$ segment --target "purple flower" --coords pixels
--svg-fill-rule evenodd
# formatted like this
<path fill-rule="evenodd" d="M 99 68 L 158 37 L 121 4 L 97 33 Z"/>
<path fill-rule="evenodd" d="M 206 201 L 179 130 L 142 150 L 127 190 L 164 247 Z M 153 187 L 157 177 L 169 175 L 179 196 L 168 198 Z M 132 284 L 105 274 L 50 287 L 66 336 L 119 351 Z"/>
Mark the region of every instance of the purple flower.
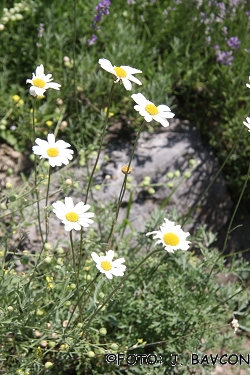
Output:
<path fill-rule="evenodd" d="M 247 10 L 246 15 L 250 17 L 250 11 L 248 11 Z"/>
<path fill-rule="evenodd" d="M 101 27 L 96 25 L 101 21 L 104 15 L 108 15 L 109 13 L 109 8 L 111 4 L 110 0 L 101 0 L 95 8 L 96 12 L 93 20 L 92 21 L 91 25 L 94 30 L 97 30 Z M 97 40 L 97 36 L 96 35 L 92 35 L 92 38 L 87 41 L 87 45 L 93 45 L 96 41 Z"/>
<path fill-rule="evenodd" d="M 97 36 L 94 34 L 93 34 L 91 39 L 87 40 L 86 44 L 90 46 L 91 45 L 95 44 L 96 40 L 97 40 Z"/>
<path fill-rule="evenodd" d="M 238 49 L 241 43 L 237 36 L 235 37 L 231 37 L 228 41 L 227 39 L 227 44 L 233 49 Z"/>
<path fill-rule="evenodd" d="M 97 14 L 101 16 L 109 14 L 109 9 L 111 2 L 110 4 L 110 0 L 102 0 L 96 7 Z"/>
<path fill-rule="evenodd" d="M 219 7 L 219 17 L 223 20 L 225 18 L 226 12 L 226 7 L 224 3 L 220 2 L 218 4 L 217 2 L 218 9 Z"/>
<path fill-rule="evenodd" d="M 232 55 L 233 52 L 232 51 L 226 52 L 222 51 L 218 51 L 217 54 L 217 58 L 216 60 L 220 63 L 224 65 L 232 65 L 232 60 L 233 62 L 234 58 Z"/>

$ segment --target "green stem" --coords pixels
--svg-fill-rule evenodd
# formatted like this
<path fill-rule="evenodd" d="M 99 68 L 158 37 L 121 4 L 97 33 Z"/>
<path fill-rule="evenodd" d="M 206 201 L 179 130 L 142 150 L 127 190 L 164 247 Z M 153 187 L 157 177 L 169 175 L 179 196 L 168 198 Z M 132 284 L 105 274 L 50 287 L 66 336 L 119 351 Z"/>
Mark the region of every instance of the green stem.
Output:
<path fill-rule="evenodd" d="M 102 147 L 103 142 L 107 127 L 107 122 L 108 122 L 110 106 L 113 93 L 114 89 L 115 83 L 113 82 L 110 92 L 109 97 L 108 104 L 105 121 L 102 134 L 97 156 L 93 169 L 88 183 L 85 200 L 85 205 L 87 202 L 88 196 L 92 181 L 95 170 L 98 162 Z"/>
<path fill-rule="evenodd" d="M 70 234 L 70 238 L 71 248 L 73 260 L 73 265 L 75 276 L 76 283 L 77 287 L 77 295 L 79 303 L 80 303 L 79 294 L 79 283 L 78 274 L 76 266 L 75 255 L 73 242 L 72 231 L 71 229 Z"/>
<path fill-rule="evenodd" d="M 110 107 L 111 102 L 115 85 L 114 81 L 113 83 L 110 92 L 108 101 L 108 105 L 103 130 L 101 137 L 100 143 L 97 156 L 92 170 L 91 175 L 88 182 L 86 194 L 84 204 L 86 204 L 88 199 L 88 196 L 90 189 L 93 177 L 99 158 L 101 151 L 104 138 L 106 132 L 109 115 Z M 81 227 L 81 233 L 80 252 L 80 257 L 82 254 L 82 244 L 83 230 Z"/>
<path fill-rule="evenodd" d="M 48 176 L 47 187 L 46 197 L 45 208 L 45 219 L 46 235 L 45 242 L 46 244 L 48 240 L 49 228 L 48 211 L 48 206 L 49 190 L 51 174 L 51 167 L 49 166 Z"/>
<path fill-rule="evenodd" d="M 107 250 L 109 250 L 111 248 L 113 236 L 114 234 L 114 230 L 117 220 L 124 195 L 126 190 L 126 186 L 127 178 L 129 170 L 132 160 L 134 156 L 135 150 L 141 133 L 145 124 L 145 120 L 144 120 L 138 132 L 134 145 L 132 150 L 127 168 L 127 172 L 125 174 L 122 186 L 120 192 L 118 200 L 116 212 L 115 217 L 113 221 L 109 236 L 109 238 L 107 242 Z"/>
<path fill-rule="evenodd" d="M 99 312 L 110 300 L 113 296 L 124 284 L 124 283 L 129 277 L 132 274 L 150 257 L 154 254 L 158 252 L 162 251 L 162 249 L 160 250 L 154 250 L 149 254 L 136 266 L 125 276 L 122 279 L 122 280 L 108 296 L 103 303 L 90 317 L 87 321 L 87 323 L 82 327 L 83 331 L 85 331 L 87 329 L 91 322 L 94 318 Z"/>
<path fill-rule="evenodd" d="M 36 185 L 35 191 L 37 203 L 37 207 L 38 221 L 40 235 L 42 243 L 42 252 L 44 247 L 44 242 L 42 230 L 41 225 L 40 211 L 39 200 L 39 188 L 37 185 L 37 155 L 35 154 L 34 153 L 35 157 L 34 163 L 35 175 L 35 187 Z M 33 124 L 33 143 L 35 143 L 36 136 L 35 125 L 35 116 L 36 102 L 36 98 L 35 96 L 33 103 L 32 126 Z"/>

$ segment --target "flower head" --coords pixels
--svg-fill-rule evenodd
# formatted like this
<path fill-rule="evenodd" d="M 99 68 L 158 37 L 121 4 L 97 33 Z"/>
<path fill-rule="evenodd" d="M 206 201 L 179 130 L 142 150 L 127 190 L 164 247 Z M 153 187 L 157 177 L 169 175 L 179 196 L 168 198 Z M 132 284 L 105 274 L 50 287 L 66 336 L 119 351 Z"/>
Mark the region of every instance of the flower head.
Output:
<path fill-rule="evenodd" d="M 227 44 L 233 49 L 237 49 L 239 48 L 241 43 L 238 37 L 236 35 L 235 37 L 231 37 L 228 41 L 227 39 Z"/>
<path fill-rule="evenodd" d="M 113 66 L 109 60 L 102 58 L 103 59 L 99 59 L 99 63 L 102 68 L 107 71 L 116 76 L 117 78 L 115 82 L 116 83 L 121 80 L 126 90 L 130 90 L 132 89 L 132 85 L 130 81 L 131 81 L 139 85 L 143 84 L 137 79 L 132 75 L 136 73 L 141 73 L 143 72 L 139 70 L 128 66 L 121 66 L 119 67 Z"/>
<path fill-rule="evenodd" d="M 165 127 L 169 126 L 169 122 L 165 119 L 168 118 L 173 118 L 175 115 L 168 106 L 164 105 L 160 105 L 156 108 L 155 104 L 149 101 L 140 93 L 136 94 L 134 94 L 131 96 L 136 103 L 138 104 L 134 106 L 135 110 L 139 112 L 141 116 L 143 116 L 146 121 L 150 123 L 153 119 L 158 122 L 159 122 Z"/>
<path fill-rule="evenodd" d="M 112 279 L 114 275 L 115 276 L 123 276 L 126 269 L 126 266 L 122 264 L 125 260 L 124 258 L 120 258 L 114 261 L 113 262 L 114 252 L 113 250 L 108 250 L 110 251 L 107 251 L 105 256 L 99 256 L 94 252 L 91 253 L 92 258 L 96 263 L 96 267 L 100 272 L 105 274 L 108 279 Z"/>
<path fill-rule="evenodd" d="M 34 154 L 39 155 L 40 155 L 40 159 L 43 158 L 47 158 L 49 162 L 49 163 L 52 167 L 56 166 L 60 166 L 63 164 L 67 165 L 69 162 L 69 160 L 72 160 L 73 156 L 71 155 L 75 152 L 72 150 L 67 148 L 71 146 L 70 144 L 62 140 L 55 141 L 55 139 L 54 134 L 48 134 L 47 139 L 48 141 L 43 140 L 39 138 L 36 139 L 35 142 L 38 146 L 34 146 L 32 147 Z"/>
<path fill-rule="evenodd" d="M 44 92 L 49 88 L 54 88 L 52 89 L 60 90 L 61 85 L 57 83 L 53 82 L 50 81 L 54 80 L 51 78 L 53 74 L 49 74 L 45 75 L 44 72 L 44 68 L 42 64 L 36 68 L 36 74 L 32 73 L 32 79 L 27 79 L 25 83 L 29 83 L 33 86 L 30 87 L 30 94 L 35 97 L 38 96 L 43 96 Z"/>
<path fill-rule="evenodd" d="M 92 217 L 95 215 L 91 212 L 87 212 L 91 206 L 87 204 L 86 205 L 82 202 L 77 203 L 74 207 L 73 200 L 71 197 L 65 197 L 65 204 L 60 201 L 58 201 L 52 204 L 53 208 L 53 211 L 56 215 L 62 222 L 65 226 L 65 231 L 71 231 L 72 229 L 79 230 L 83 227 L 87 227 L 93 223 Z"/>
<path fill-rule="evenodd" d="M 215 48 L 217 57 L 216 60 L 223 65 L 226 65 L 231 66 L 232 64 L 233 59 L 234 61 L 234 56 L 232 56 L 233 52 L 234 51 L 225 52 L 220 50 L 219 48 L 220 47 L 216 45 L 214 48 Z"/>
<path fill-rule="evenodd" d="M 246 85 L 249 89 L 250 88 L 250 84 L 246 83 Z M 249 82 L 250 80 L 250 75 L 249 77 Z"/>
<path fill-rule="evenodd" d="M 250 132 L 250 117 L 247 117 L 246 120 L 248 121 L 243 121 L 243 124 L 247 127 L 249 132 Z"/>
<path fill-rule="evenodd" d="M 190 241 L 186 241 L 186 238 L 190 235 L 188 232 L 184 232 L 181 228 L 180 225 L 175 225 L 175 223 L 165 218 L 165 221 L 162 226 L 161 226 L 159 231 L 148 232 L 146 235 L 148 236 L 149 235 L 154 234 L 156 235 L 152 238 L 154 239 L 158 238 L 158 239 L 155 244 L 161 243 L 165 248 L 168 252 L 173 252 L 178 249 L 183 250 L 187 250 L 189 247 Z"/>

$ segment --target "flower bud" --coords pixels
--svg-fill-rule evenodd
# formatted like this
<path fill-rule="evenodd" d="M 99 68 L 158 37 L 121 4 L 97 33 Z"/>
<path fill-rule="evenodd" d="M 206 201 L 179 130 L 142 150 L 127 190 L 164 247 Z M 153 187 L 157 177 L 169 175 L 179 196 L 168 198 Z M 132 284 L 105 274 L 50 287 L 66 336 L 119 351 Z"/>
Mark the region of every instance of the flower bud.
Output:
<path fill-rule="evenodd" d="M 101 336 L 105 336 L 107 333 L 107 331 L 105 327 L 103 327 L 99 329 L 99 333 Z"/>
<path fill-rule="evenodd" d="M 94 358 L 95 356 L 95 355 L 94 351 L 89 351 L 87 354 L 89 358 Z"/>
<path fill-rule="evenodd" d="M 51 369 L 52 368 L 54 364 L 53 363 L 48 361 L 49 362 L 46 362 L 44 366 L 46 370 L 47 369 Z"/>

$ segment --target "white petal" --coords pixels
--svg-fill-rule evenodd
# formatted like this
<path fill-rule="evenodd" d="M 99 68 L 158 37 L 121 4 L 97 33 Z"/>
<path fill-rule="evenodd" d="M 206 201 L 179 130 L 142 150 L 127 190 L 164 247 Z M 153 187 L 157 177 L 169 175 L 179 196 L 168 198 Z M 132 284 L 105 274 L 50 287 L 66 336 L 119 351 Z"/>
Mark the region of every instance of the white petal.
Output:
<path fill-rule="evenodd" d="M 81 225 L 77 222 L 73 222 L 71 223 L 74 230 L 80 230 L 81 229 Z"/>
<path fill-rule="evenodd" d="M 30 94 L 35 97 L 37 96 L 35 87 L 33 86 L 31 86 L 29 90 Z"/>
<path fill-rule="evenodd" d="M 113 266 L 117 268 L 118 267 L 127 267 L 121 263 L 124 263 L 125 261 L 125 259 L 123 258 L 118 258 L 120 259 L 115 259 L 117 260 L 113 261 Z"/>
<path fill-rule="evenodd" d="M 70 147 L 72 146 L 68 143 L 62 140 L 57 140 L 59 141 L 55 141 L 57 142 L 55 143 L 58 148 L 65 148 Z"/>
<path fill-rule="evenodd" d="M 144 115 L 144 119 L 148 122 L 151 122 L 153 118 L 150 114 L 146 113 L 148 114 Z"/>
<path fill-rule="evenodd" d="M 54 134 L 48 134 L 47 139 L 50 147 L 53 146 L 54 148 L 55 144 L 55 138 Z"/>
<path fill-rule="evenodd" d="M 132 85 L 130 81 L 126 78 L 122 78 L 122 80 L 123 84 L 126 89 L 127 90 L 131 90 L 132 89 Z"/>
<path fill-rule="evenodd" d="M 52 158 L 48 157 L 48 161 L 51 167 L 52 166 L 53 167 L 58 166 L 58 165 L 55 158 Z M 61 165 L 60 163 L 59 167 Z"/>
<path fill-rule="evenodd" d="M 30 94 L 34 96 L 36 96 L 32 93 L 34 93 L 38 96 L 43 96 L 43 95 L 46 90 L 44 88 L 40 88 L 33 86 L 31 86 L 30 90 Z"/>
<path fill-rule="evenodd" d="M 117 269 L 112 269 L 112 274 L 115 276 L 123 276 L 125 271 L 126 270 L 124 270 L 120 268 L 115 268 Z"/>
<path fill-rule="evenodd" d="M 37 146 L 33 146 L 32 149 L 34 154 L 38 155 L 42 155 L 43 156 L 44 155 L 44 151 L 41 147 Z"/>
<path fill-rule="evenodd" d="M 105 271 L 105 274 L 108 279 L 112 279 L 113 277 L 111 273 L 112 272 L 107 271 L 109 272 Z"/>
<path fill-rule="evenodd" d="M 125 70 L 128 75 L 132 74 L 141 73 L 142 73 L 142 71 L 131 67 L 129 66 L 120 66 L 121 68 Z"/>
<path fill-rule="evenodd" d="M 114 251 L 112 250 L 110 250 L 106 252 L 106 256 L 108 260 L 112 263 L 112 260 L 114 256 Z"/>
<path fill-rule="evenodd" d="M 92 259 L 97 263 L 99 263 L 100 259 L 100 257 L 94 252 L 92 252 L 91 255 Z"/>
<path fill-rule="evenodd" d="M 65 197 L 65 204 L 67 211 L 72 211 L 74 208 L 73 199 L 70 197 Z"/>
<path fill-rule="evenodd" d="M 128 75 L 126 78 L 131 81 L 139 85 L 142 85 L 142 82 L 138 79 L 135 77 L 131 75 Z"/>
<path fill-rule="evenodd" d="M 42 63 L 41 65 L 36 68 L 36 76 L 40 76 L 44 74 L 44 67 Z"/>
<path fill-rule="evenodd" d="M 164 112 L 168 111 L 171 112 L 171 109 L 166 105 L 159 105 L 157 108 L 159 112 Z"/>
<path fill-rule="evenodd" d="M 48 82 L 46 86 L 49 88 L 52 88 L 56 90 L 60 90 L 61 85 L 57 83 L 54 82 L 50 82 L 49 84 Z"/>
<path fill-rule="evenodd" d="M 101 67 L 105 70 L 111 73 L 116 75 L 116 73 L 113 66 L 109 60 L 102 58 L 103 59 L 99 59 L 99 61 L 98 61 Z"/>
<path fill-rule="evenodd" d="M 165 119 L 158 115 L 154 116 L 153 115 L 153 119 L 158 122 L 165 127 L 168 127 L 169 126 L 169 122 Z"/>
<path fill-rule="evenodd" d="M 157 114 L 163 118 L 172 118 L 176 115 L 174 113 L 170 112 L 159 112 L 161 113 Z"/>
<path fill-rule="evenodd" d="M 131 95 L 131 96 L 135 102 L 144 108 L 145 108 L 148 103 L 148 100 L 140 93 L 136 94 Z"/>
<path fill-rule="evenodd" d="M 42 148 L 46 150 L 50 147 L 49 146 L 48 142 L 39 138 L 36 138 L 35 143 L 37 144 Z"/>
<path fill-rule="evenodd" d="M 73 228 L 71 224 L 71 222 L 70 222 L 66 224 L 65 223 L 65 228 L 63 228 L 67 231 L 71 231 Z"/>

